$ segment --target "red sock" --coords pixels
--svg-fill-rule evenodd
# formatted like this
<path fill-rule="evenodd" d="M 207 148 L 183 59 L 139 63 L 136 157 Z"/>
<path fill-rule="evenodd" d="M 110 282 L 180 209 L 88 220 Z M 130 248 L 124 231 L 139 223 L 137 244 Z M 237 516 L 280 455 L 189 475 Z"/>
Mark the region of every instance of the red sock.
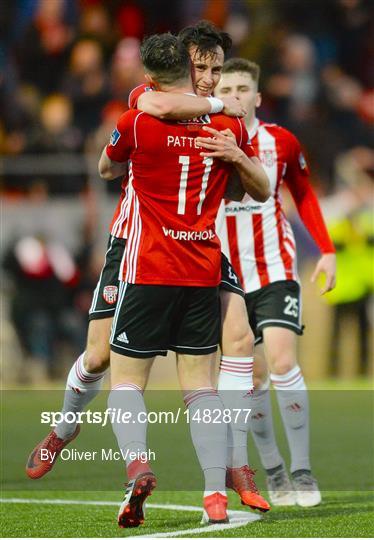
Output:
<path fill-rule="evenodd" d="M 140 460 L 133 460 L 127 468 L 127 473 L 129 480 L 135 479 L 139 474 L 150 472 L 151 470 L 149 466 L 148 462 L 144 462 Z"/>

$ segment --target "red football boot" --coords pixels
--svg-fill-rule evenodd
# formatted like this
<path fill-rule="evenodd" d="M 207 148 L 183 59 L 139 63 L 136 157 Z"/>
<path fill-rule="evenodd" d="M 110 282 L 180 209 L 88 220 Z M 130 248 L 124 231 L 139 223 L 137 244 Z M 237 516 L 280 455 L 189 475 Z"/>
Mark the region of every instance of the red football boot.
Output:
<path fill-rule="evenodd" d="M 267 512 L 271 508 L 268 502 L 261 496 L 253 478 L 255 473 L 248 465 L 246 465 L 239 468 L 227 468 L 226 477 L 226 487 L 232 489 L 238 493 L 241 499 L 241 503 L 250 507 L 255 510 L 259 510 L 262 512 Z"/>
<path fill-rule="evenodd" d="M 208 495 L 209 496 L 204 497 L 203 504 L 204 508 L 203 517 L 201 523 L 204 524 L 211 524 L 228 523 L 229 521 L 227 514 L 227 497 L 218 492 Z"/>
<path fill-rule="evenodd" d="M 152 471 L 149 469 L 148 464 L 143 464 L 139 465 L 133 462 L 128 469 L 129 476 L 131 476 L 131 465 L 135 471 L 135 477 L 129 480 L 126 487 L 125 496 L 118 512 L 118 527 L 125 528 L 137 527 L 144 523 L 144 513 L 143 506 L 147 497 L 151 495 L 156 486 L 156 478 Z"/>
<path fill-rule="evenodd" d="M 32 479 L 39 479 L 50 471 L 53 467 L 57 459 L 63 448 L 77 437 L 80 431 L 80 426 L 77 425 L 76 429 L 70 437 L 64 440 L 58 437 L 56 433 L 52 431 L 36 446 L 29 456 L 26 467 L 26 474 Z M 47 451 L 46 458 L 42 459 L 42 450 Z"/>

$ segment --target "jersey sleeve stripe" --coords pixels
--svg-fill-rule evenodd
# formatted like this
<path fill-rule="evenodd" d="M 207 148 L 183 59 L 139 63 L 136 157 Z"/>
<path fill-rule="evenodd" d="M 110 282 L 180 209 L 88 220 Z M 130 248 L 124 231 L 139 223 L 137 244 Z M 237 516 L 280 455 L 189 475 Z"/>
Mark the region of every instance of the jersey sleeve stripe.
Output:
<path fill-rule="evenodd" d="M 283 232 L 281 224 L 282 221 L 281 208 L 278 196 L 276 196 L 275 201 L 276 217 L 279 246 L 281 258 L 283 262 L 286 278 L 287 279 L 294 279 L 292 268 L 293 266 L 293 262 L 292 258 L 290 254 L 286 248 L 284 241 Z"/>
<path fill-rule="evenodd" d="M 243 139 L 243 129 L 241 121 L 240 122 L 239 118 L 236 118 L 239 124 L 240 128 L 240 141 L 239 146 L 241 147 Z"/>

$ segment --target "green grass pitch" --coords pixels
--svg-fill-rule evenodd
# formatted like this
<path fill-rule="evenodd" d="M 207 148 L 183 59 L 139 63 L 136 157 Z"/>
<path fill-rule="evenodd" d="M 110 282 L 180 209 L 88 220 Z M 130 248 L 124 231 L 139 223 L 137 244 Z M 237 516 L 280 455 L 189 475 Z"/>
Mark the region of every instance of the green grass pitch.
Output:
<path fill-rule="evenodd" d="M 190 537 L 374 537 L 373 462 L 373 398 L 370 391 L 361 387 L 356 391 L 335 391 L 311 392 L 311 449 L 313 469 L 323 491 L 323 504 L 314 508 L 274 508 L 260 519 L 235 528 L 220 530 L 200 526 L 201 510 L 192 511 L 182 506 L 201 507 L 202 495 L 199 482 L 201 475 L 196 464 L 185 470 L 184 464 L 195 461 L 186 426 L 164 426 L 163 430 L 150 426 L 150 447 L 154 443 L 161 458 L 154 468 L 161 485 L 149 499 L 145 524 L 137 529 L 118 529 L 116 522 L 117 504 L 122 498 L 125 479 L 122 463 L 90 464 L 75 462 L 58 462 L 51 473 L 39 481 L 31 481 L 25 476 L 24 467 L 29 450 L 48 432 L 48 427 L 40 424 L 40 410 L 60 410 L 61 392 L 3 392 L 2 400 L 1 529 L 3 537 L 119 537 L 152 535 Z M 74 445 L 77 449 L 116 447 L 111 429 L 100 429 L 85 425 Z M 265 497 L 264 477 L 258 458 L 250 441 L 249 453 L 252 465 L 259 470 L 256 479 Z M 171 406 L 171 394 L 159 393 L 154 396 L 152 409 L 168 410 Z M 281 450 L 288 459 L 286 443 L 277 414 L 274 419 Z M 229 493 L 229 509 L 254 513 L 241 505 L 235 493 Z M 183 487 L 167 490 L 168 481 L 174 481 L 179 472 Z M 95 409 L 105 408 L 107 395 L 104 391 L 95 403 Z M 182 508 L 167 508 L 179 504 Z"/>
<path fill-rule="evenodd" d="M 2 504 L 2 535 L 8 537 L 123 537 L 187 530 L 184 536 L 207 537 L 372 537 L 374 532 L 373 521 L 373 501 L 371 493 L 343 492 L 326 492 L 321 506 L 307 509 L 297 508 L 274 508 L 260 520 L 231 530 L 209 531 L 192 534 L 187 531 L 200 527 L 201 512 L 187 512 L 151 508 L 147 510 L 145 524 L 137 529 L 119 529 L 116 524 L 116 506 L 101 506 L 38 504 L 20 504 L 14 503 Z M 86 493 L 76 492 L 71 493 L 39 492 L 37 497 L 31 492 L 7 492 L 7 497 L 27 498 L 60 499 L 111 501 L 120 500 L 121 492 L 107 493 L 90 492 Z M 190 505 L 200 506 L 201 502 L 200 494 L 180 492 L 175 493 L 155 492 L 151 497 L 152 503 Z M 241 509 L 234 494 L 230 494 L 230 508 Z"/>

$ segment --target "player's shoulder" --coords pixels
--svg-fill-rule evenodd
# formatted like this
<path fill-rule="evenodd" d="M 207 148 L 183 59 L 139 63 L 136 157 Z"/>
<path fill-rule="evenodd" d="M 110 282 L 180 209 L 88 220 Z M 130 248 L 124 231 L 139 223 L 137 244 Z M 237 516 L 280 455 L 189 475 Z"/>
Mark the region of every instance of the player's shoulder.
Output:
<path fill-rule="evenodd" d="M 290 131 L 284 127 L 279 125 L 279 124 L 260 121 L 259 129 L 263 129 L 267 131 L 278 140 L 283 141 L 289 143 L 298 143 L 297 137 Z"/>
<path fill-rule="evenodd" d="M 238 127 L 239 129 L 241 121 L 240 119 L 241 118 L 228 116 L 222 113 L 219 113 L 215 114 L 211 114 L 209 115 L 210 121 L 212 124 L 217 125 L 221 125 L 227 127 L 232 127 L 230 126 Z"/>
<path fill-rule="evenodd" d="M 136 109 L 138 99 L 143 93 L 154 90 L 152 86 L 151 85 L 146 83 L 142 83 L 133 89 L 131 91 L 128 98 L 128 105 L 129 109 Z"/>
<path fill-rule="evenodd" d="M 135 122 L 139 116 L 145 114 L 143 111 L 136 109 L 130 109 L 121 114 L 117 123 L 117 124 L 120 129 L 125 128 L 129 125 Z"/>
<path fill-rule="evenodd" d="M 225 129 L 230 129 L 233 133 L 241 138 L 246 128 L 243 120 L 237 117 L 232 117 L 219 113 L 220 114 L 209 115 L 210 123 L 213 128 L 221 131 Z"/>

